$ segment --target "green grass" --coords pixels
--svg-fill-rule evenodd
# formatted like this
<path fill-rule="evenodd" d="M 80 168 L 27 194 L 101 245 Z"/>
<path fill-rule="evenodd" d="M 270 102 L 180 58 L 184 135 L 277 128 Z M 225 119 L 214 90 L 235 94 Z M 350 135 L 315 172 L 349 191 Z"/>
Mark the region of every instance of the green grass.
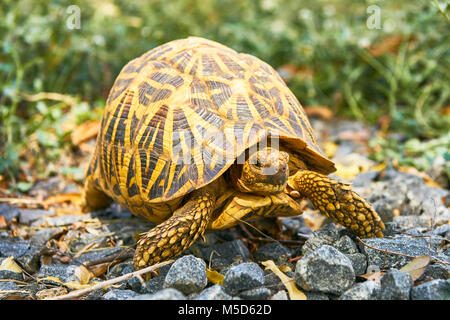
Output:
<path fill-rule="evenodd" d="M 382 151 L 373 155 L 379 161 L 392 157 L 416 159 L 411 163 L 425 170 L 435 157 L 448 155 L 449 97 L 450 52 L 448 6 L 439 1 L 325 1 L 273 0 L 253 1 L 249 0 L 111 1 L 53 1 L 50 6 L 45 0 L 5 0 L 0 3 L 0 142 L 0 174 L 14 181 L 21 172 L 24 151 L 32 149 L 40 172 L 47 176 L 46 164 L 71 148 L 67 133 L 61 125 L 73 115 L 78 123 L 94 118 L 100 118 L 109 89 L 123 65 L 131 59 L 156 46 L 171 40 L 194 35 L 216 40 L 237 50 L 255 55 L 277 68 L 287 65 L 295 66 L 298 71 L 289 79 L 288 84 L 303 105 L 326 105 L 336 113 L 370 124 L 376 124 L 381 116 L 390 116 L 388 132 L 399 132 L 404 138 L 400 144 L 387 138 L 375 141 L 383 145 Z M 370 50 L 390 37 L 400 35 L 402 39 L 396 51 L 374 56 Z M 66 9 L 71 5 L 79 5 L 81 14 L 81 29 L 70 30 L 65 26 L 69 15 Z M 381 8 L 381 29 L 369 29 L 366 24 L 369 15 L 365 10 L 374 3 Z M 407 147 L 410 140 L 427 147 L 418 153 L 409 153 Z M 56 100 L 35 96 L 45 92 L 59 93 L 67 97 Z M 440 139 L 448 139 L 437 146 L 429 142 Z"/>

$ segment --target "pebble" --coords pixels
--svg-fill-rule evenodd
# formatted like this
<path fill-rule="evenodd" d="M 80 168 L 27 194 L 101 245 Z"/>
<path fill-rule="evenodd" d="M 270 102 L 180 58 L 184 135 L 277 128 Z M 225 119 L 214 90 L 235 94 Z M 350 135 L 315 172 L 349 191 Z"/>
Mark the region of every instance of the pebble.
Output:
<path fill-rule="evenodd" d="M 216 284 L 205 289 L 197 295 L 194 299 L 195 300 L 231 300 L 232 296 L 228 295 L 225 291 L 224 287 L 222 285 Z"/>
<path fill-rule="evenodd" d="M 77 275 L 76 270 L 80 267 L 75 265 L 51 264 L 47 265 L 42 265 L 37 276 L 38 279 L 49 277 L 56 277 L 61 281 L 65 283 L 74 281 L 79 282 L 80 280 Z M 44 280 L 45 282 L 57 285 L 61 285 L 62 284 L 51 280 Z"/>
<path fill-rule="evenodd" d="M 287 292 L 285 290 L 281 290 L 277 292 L 270 297 L 270 300 L 289 300 Z"/>
<path fill-rule="evenodd" d="M 374 238 L 364 239 L 363 241 L 368 245 L 378 249 L 414 256 L 433 255 L 425 239 L 421 238 L 404 237 L 404 238 L 393 239 L 383 238 Z M 376 266 L 380 269 L 387 269 L 396 268 L 400 269 L 413 258 L 392 254 L 387 254 L 384 252 L 370 248 L 361 243 L 359 245 L 359 250 L 366 255 L 368 266 Z"/>
<path fill-rule="evenodd" d="M 34 209 L 19 209 L 19 213 L 18 218 L 21 224 L 30 224 L 35 221 L 44 217 L 49 216 L 53 216 L 54 212 L 46 210 Z"/>
<path fill-rule="evenodd" d="M 339 239 L 339 231 L 334 223 L 329 223 L 320 229 L 312 233 L 309 238 L 305 243 L 302 248 L 302 254 L 305 255 L 319 248 L 324 245 L 334 246 Z"/>
<path fill-rule="evenodd" d="M 186 295 L 193 293 L 199 292 L 205 288 L 207 284 L 206 265 L 204 261 L 191 255 L 187 255 L 180 258 L 175 261 L 170 268 L 164 280 L 163 288 L 174 288 Z"/>
<path fill-rule="evenodd" d="M 380 293 L 380 285 L 378 282 L 369 280 L 364 282 L 355 284 L 353 287 L 343 293 L 339 298 L 339 300 L 377 300 Z"/>
<path fill-rule="evenodd" d="M 366 273 L 367 267 L 367 259 L 365 255 L 361 253 L 355 253 L 351 254 L 346 254 L 346 255 L 350 260 L 352 264 L 355 275 L 361 275 Z"/>
<path fill-rule="evenodd" d="M 346 235 L 344 235 L 334 244 L 335 248 L 339 250 L 341 252 L 345 254 L 354 254 L 359 253 L 358 249 L 356 245 L 350 237 Z"/>
<path fill-rule="evenodd" d="M 239 293 L 239 297 L 246 300 L 265 300 L 269 298 L 271 294 L 271 292 L 268 288 L 264 287 L 259 287 L 261 288 L 254 288 L 243 291 Z"/>
<path fill-rule="evenodd" d="M 351 260 L 345 255 L 329 245 L 324 245 L 318 249 L 309 253 L 297 262 L 295 272 L 295 280 L 297 285 L 307 291 L 316 291 L 334 294 L 340 294 L 352 286 L 355 280 L 355 275 Z"/>
<path fill-rule="evenodd" d="M 260 246 L 257 250 L 253 252 L 253 257 L 256 261 L 260 261 L 273 260 L 276 264 L 280 264 L 284 263 L 289 259 L 291 255 L 290 250 L 280 244 L 276 242 L 271 242 Z"/>
<path fill-rule="evenodd" d="M 138 295 L 135 291 L 131 290 L 125 290 L 113 288 L 113 289 L 108 290 L 108 292 L 103 295 L 102 298 L 104 300 L 123 300 L 132 299 Z"/>
<path fill-rule="evenodd" d="M 16 207 L 7 203 L 0 203 L 0 215 L 4 217 L 7 222 L 9 222 L 13 219 L 18 219 L 19 215 L 19 208 Z"/>
<path fill-rule="evenodd" d="M 437 280 L 433 280 L 419 285 L 412 288 L 411 293 L 411 300 L 450 300 L 450 279 L 446 280 L 439 279 Z"/>
<path fill-rule="evenodd" d="M 234 295 L 238 292 L 262 286 L 264 285 L 265 278 L 264 277 L 264 273 L 257 263 L 251 262 L 243 263 L 234 266 L 229 268 L 225 275 L 223 282 L 226 290 L 228 294 Z"/>
<path fill-rule="evenodd" d="M 166 288 L 152 294 L 147 294 L 137 295 L 131 298 L 128 298 L 128 300 L 181 300 L 185 300 L 187 299 L 185 295 L 179 291 L 173 288 Z"/>
<path fill-rule="evenodd" d="M 16 261 L 29 273 L 34 273 L 39 270 L 39 265 L 40 253 L 41 247 L 36 246 L 32 244 L 30 240 L 23 240 L 20 238 L 9 238 L 8 240 L 0 239 L 0 257 L 8 257 L 13 256 Z"/>
<path fill-rule="evenodd" d="M 219 271 L 228 267 L 231 265 L 236 264 L 243 262 L 250 261 L 250 253 L 246 245 L 240 240 L 235 240 L 213 245 L 208 247 L 200 248 L 203 258 L 207 262 L 211 269 Z"/>
<path fill-rule="evenodd" d="M 407 273 L 402 272 L 396 269 L 391 269 L 381 278 L 380 285 L 380 300 L 410 300 L 410 294 L 413 283 L 411 276 Z"/>

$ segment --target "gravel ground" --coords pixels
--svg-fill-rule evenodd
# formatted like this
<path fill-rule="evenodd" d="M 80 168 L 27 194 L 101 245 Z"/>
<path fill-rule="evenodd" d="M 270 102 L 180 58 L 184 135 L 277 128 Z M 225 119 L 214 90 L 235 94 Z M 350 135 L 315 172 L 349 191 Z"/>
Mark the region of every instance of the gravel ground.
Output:
<path fill-rule="evenodd" d="M 93 291 L 79 299 L 103 300 L 146 299 L 239 300 L 288 300 L 289 295 L 281 280 L 270 270 L 266 270 L 261 262 L 271 260 L 312 300 L 372 300 L 383 299 L 408 300 L 450 300 L 450 208 L 450 192 L 446 189 L 429 186 L 418 176 L 388 168 L 382 171 L 364 172 L 351 181 L 358 192 L 371 202 L 386 224 L 385 237 L 380 239 L 366 239 L 359 241 L 352 232 L 325 220 L 324 226 L 315 231 L 309 228 L 305 217 L 279 218 L 279 228 L 283 236 L 279 242 L 266 242 L 249 238 L 244 229 L 240 227 L 205 233 L 205 241 L 200 239 L 172 263 L 163 267 L 150 278 L 136 277 L 121 282 L 104 290 Z M 0 204 L 0 214 L 7 223 L 0 231 L 0 299 L 39 299 L 67 293 L 73 290 L 68 284 L 83 282 L 83 274 L 80 270 L 80 265 L 109 256 L 135 244 L 135 235 L 151 228 L 152 224 L 134 216 L 115 205 L 106 210 L 83 215 L 68 215 L 56 216 L 51 210 L 35 209 L 23 209 L 7 204 Z M 112 279 L 133 271 L 132 258 L 107 267 L 103 263 L 92 269 L 96 275 L 89 283 Z M 433 258 L 420 277 L 413 280 L 410 274 L 399 270 L 415 257 L 424 255 Z M 7 266 L 10 256 L 27 272 L 21 273 L 12 271 Z M 216 271 L 224 277 L 221 284 L 210 281 L 207 269 Z M 361 276 L 372 272 L 381 272 L 369 279 Z M 337 155 L 349 153 L 343 149 Z"/>

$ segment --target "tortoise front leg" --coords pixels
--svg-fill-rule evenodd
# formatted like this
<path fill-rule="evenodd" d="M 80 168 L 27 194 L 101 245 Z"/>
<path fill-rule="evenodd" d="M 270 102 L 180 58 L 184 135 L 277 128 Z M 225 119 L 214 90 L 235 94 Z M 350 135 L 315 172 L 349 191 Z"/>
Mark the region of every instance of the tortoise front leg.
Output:
<path fill-rule="evenodd" d="M 349 184 L 345 184 L 313 171 L 304 170 L 300 170 L 288 178 L 288 188 L 295 190 L 310 200 L 315 208 L 338 223 L 352 230 L 360 237 L 383 237 L 382 231 L 385 227 L 379 216 L 370 205 L 355 192 L 351 188 Z"/>
<path fill-rule="evenodd" d="M 194 191 L 189 201 L 183 206 L 174 212 L 170 218 L 141 236 L 138 243 L 133 262 L 135 270 L 138 270 L 150 265 L 166 260 L 179 254 L 192 245 L 199 236 L 203 234 L 208 224 L 215 206 L 216 196 L 215 191 L 206 187 L 201 189 Z"/>

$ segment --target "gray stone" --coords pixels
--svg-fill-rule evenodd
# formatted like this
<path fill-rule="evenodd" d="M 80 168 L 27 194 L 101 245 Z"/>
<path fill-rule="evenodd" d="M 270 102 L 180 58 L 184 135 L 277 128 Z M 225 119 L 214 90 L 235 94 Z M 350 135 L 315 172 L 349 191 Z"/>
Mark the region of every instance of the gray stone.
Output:
<path fill-rule="evenodd" d="M 3 216 L 7 222 L 10 222 L 12 219 L 20 217 L 19 216 L 19 208 L 18 208 L 7 203 L 0 203 L 0 216 Z"/>
<path fill-rule="evenodd" d="M 256 261 L 260 261 L 273 260 L 277 264 L 286 262 L 291 255 L 289 250 L 280 244 L 276 242 L 271 242 L 273 243 L 268 243 L 263 245 L 257 250 L 253 252 L 253 256 Z"/>
<path fill-rule="evenodd" d="M 433 255 L 426 240 L 422 238 L 400 238 L 396 239 L 378 238 L 371 238 L 369 239 L 364 239 L 365 243 L 370 246 L 379 249 L 397 253 L 405 254 L 413 256 Z M 370 248 L 360 243 L 359 245 L 360 251 L 367 256 L 369 266 L 374 265 L 381 269 L 401 268 L 413 258 L 394 254 L 390 254 Z"/>
<path fill-rule="evenodd" d="M 175 261 L 170 268 L 165 278 L 163 286 L 165 288 L 174 288 L 180 291 L 186 295 L 197 292 L 199 292 L 205 288 L 207 284 L 206 265 L 204 261 L 191 255 L 187 255 L 180 258 Z"/>
<path fill-rule="evenodd" d="M 361 253 L 354 253 L 352 254 L 346 254 L 346 255 L 351 261 L 355 275 L 361 275 L 366 273 L 367 267 L 367 259 L 365 255 Z"/>
<path fill-rule="evenodd" d="M 309 300 L 317 301 L 322 300 L 330 300 L 328 296 L 325 294 L 320 292 L 308 291 L 307 291 L 303 293 L 306 295 L 308 301 Z"/>
<path fill-rule="evenodd" d="M 355 284 L 353 287 L 343 293 L 339 298 L 339 300 L 377 300 L 378 296 L 380 293 L 380 285 L 378 282 L 369 280 L 364 282 Z"/>
<path fill-rule="evenodd" d="M 93 217 L 89 214 L 85 214 L 83 215 L 68 215 L 53 217 L 42 217 L 32 222 L 31 225 L 33 227 L 43 227 L 41 226 L 53 227 L 69 225 L 73 224 L 73 223 L 85 220 L 91 219 Z"/>
<path fill-rule="evenodd" d="M 47 241 L 51 239 L 56 235 L 62 232 L 63 228 L 46 228 L 44 229 L 38 230 L 31 236 L 30 240 L 31 244 L 38 246 L 40 246 L 44 245 Z"/>
<path fill-rule="evenodd" d="M 16 261 L 28 272 L 33 274 L 39 270 L 40 247 L 31 244 L 31 241 L 27 240 L 22 240 L 19 238 L 13 238 L 6 240 L 0 240 L 0 257 L 8 257 L 13 256 Z"/>
<path fill-rule="evenodd" d="M 195 300 L 231 300 L 232 298 L 231 296 L 226 293 L 224 287 L 218 284 L 216 284 L 212 286 L 205 289 L 199 294 L 193 299 Z"/>
<path fill-rule="evenodd" d="M 41 219 L 46 216 L 53 216 L 55 212 L 45 210 L 35 209 L 20 209 L 19 214 L 19 222 L 23 224 L 29 224 L 39 219 Z"/>
<path fill-rule="evenodd" d="M 262 286 L 263 286 L 265 281 L 264 274 L 263 270 L 259 266 L 259 265 L 253 262 L 246 262 L 229 268 L 225 275 L 223 282 L 226 290 L 229 294 L 233 295 L 241 291 Z"/>
<path fill-rule="evenodd" d="M 29 291 L 24 289 L 24 288 L 19 287 L 15 282 L 11 281 L 4 282 L 0 281 L 0 300 L 15 299 L 31 299 L 31 296 Z"/>
<path fill-rule="evenodd" d="M 80 266 L 73 265 L 51 264 L 46 265 L 42 265 L 37 276 L 38 279 L 49 277 L 55 277 L 64 282 L 70 282 L 75 281 L 79 282 L 80 280 L 75 272 Z M 47 283 L 55 284 L 60 286 L 60 283 L 49 280 L 43 280 Z"/>
<path fill-rule="evenodd" d="M 137 297 L 137 293 L 131 290 L 125 290 L 117 289 L 113 288 L 103 295 L 102 299 L 107 300 L 126 300 L 133 299 L 136 295 Z"/>
<path fill-rule="evenodd" d="M 450 270 L 448 266 L 447 267 L 441 264 L 432 264 L 427 266 L 425 271 L 423 275 L 419 278 L 416 280 L 419 282 L 435 280 L 440 279 L 446 280 L 450 278 Z"/>
<path fill-rule="evenodd" d="M 411 299 L 416 300 L 450 300 L 450 279 L 446 280 L 438 279 L 421 284 L 412 288 L 411 293 Z"/>
<path fill-rule="evenodd" d="M 295 281 L 298 286 L 308 291 L 316 291 L 336 294 L 340 294 L 352 286 L 355 280 L 355 274 L 353 269 L 351 260 L 345 255 L 329 245 L 323 245 L 322 247 L 306 255 L 297 262 L 295 272 Z"/>
<path fill-rule="evenodd" d="M 248 300 L 265 300 L 269 298 L 271 294 L 271 292 L 268 288 L 262 287 L 258 288 L 254 288 L 250 289 L 240 292 L 239 296 L 243 299 Z"/>
<path fill-rule="evenodd" d="M 359 253 L 358 249 L 356 245 L 350 237 L 346 235 L 344 235 L 335 243 L 334 247 L 344 254 L 350 254 Z"/>
<path fill-rule="evenodd" d="M 24 279 L 22 273 L 15 272 L 8 270 L 0 270 L 0 279 L 5 280 L 9 279 L 10 280 L 16 280 L 23 281 Z"/>
<path fill-rule="evenodd" d="M 264 276 L 265 280 L 264 281 L 264 286 L 270 289 L 273 294 L 281 290 L 285 290 L 285 287 L 280 279 L 276 274 L 269 270 L 264 270 L 265 275 Z"/>
<path fill-rule="evenodd" d="M 289 300 L 289 299 L 288 295 L 285 290 L 280 290 L 274 294 L 268 299 L 273 300 Z"/>
<path fill-rule="evenodd" d="M 220 270 L 230 266 L 230 265 L 248 261 L 250 260 L 250 253 L 248 249 L 244 243 L 240 240 L 234 240 L 219 244 L 216 244 L 208 247 L 200 248 L 203 257 L 205 261 L 207 261 L 213 270 Z"/>
<path fill-rule="evenodd" d="M 128 299 L 135 300 L 186 300 L 186 296 L 182 293 L 179 291 L 173 288 L 167 288 L 152 294 L 148 294 L 138 295 Z"/>
<path fill-rule="evenodd" d="M 381 278 L 380 285 L 381 285 L 380 292 L 380 300 L 406 300 L 410 299 L 410 294 L 413 283 L 411 276 L 407 273 L 402 272 L 396 269 L 391 269 Z"/>
<path fill-rule="evenodd" d="M 320 229 L 312 233 L 309 238 L 302 247 L 302 252 L 304 256 L 311 252 L 319 248 L 324 245 L 334 246 L 337 241 L 338 241 L 339 237 L 339 231 L 334 222 L 326 225 Z"/>

